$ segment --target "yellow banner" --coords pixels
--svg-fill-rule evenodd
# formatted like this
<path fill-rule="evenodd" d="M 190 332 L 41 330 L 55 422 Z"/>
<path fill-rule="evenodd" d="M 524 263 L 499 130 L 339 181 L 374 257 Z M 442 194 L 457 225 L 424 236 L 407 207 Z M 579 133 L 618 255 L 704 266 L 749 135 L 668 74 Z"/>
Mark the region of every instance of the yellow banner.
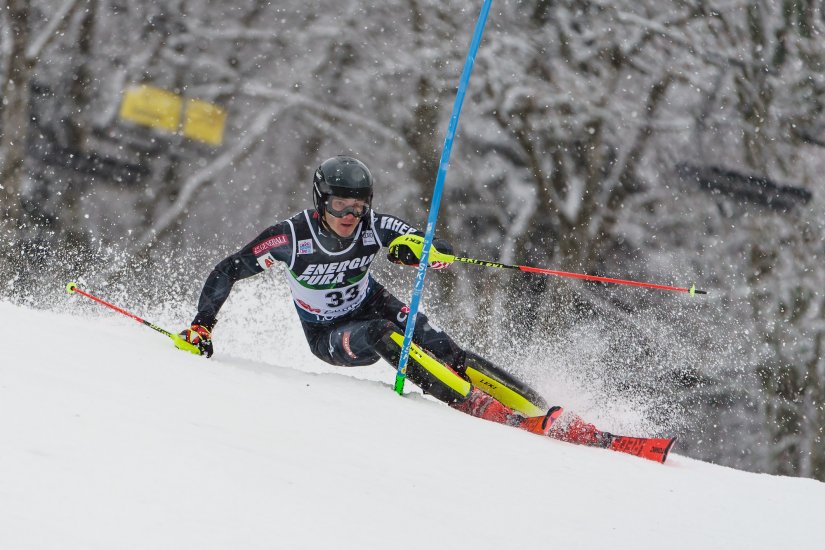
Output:
<path fill-rule="evenodd" d="M 177 133 L 180 124 L 181 112 L 184 100 L 178 95 L 162 89 L 146 85 L 142 85 L 128 89 L 124 93 L 120 114 L 121 118 L 143 125 Z"/>
<path fill-rule="evenodd" d="M 226 118 L 226 110 L 212 103 L 197 99 L 185 99 L 179 95 L 159 88 L 147 85 L 141 85 L 127 89 L 124 93 L 120 113 L 122 119 L 146 126 L 174 133 L 182 132 L 185 137 L 214 145 L 222 144 Z"/>
<path fill-rule="evenodd" d="M 216 105 L 202 100 L 194 99 L 189 99 L 186 103 L 186 109 L 183 132 L 186 137 L 204 142 L 213 145 L 218 145 L 222 143 L 226 117 L 226 111 Z"/>

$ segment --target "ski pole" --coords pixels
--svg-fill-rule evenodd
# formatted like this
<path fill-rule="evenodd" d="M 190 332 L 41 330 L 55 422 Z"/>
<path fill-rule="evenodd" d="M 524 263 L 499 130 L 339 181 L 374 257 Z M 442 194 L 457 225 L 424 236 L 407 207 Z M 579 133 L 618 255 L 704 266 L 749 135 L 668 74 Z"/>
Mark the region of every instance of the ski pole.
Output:
<path fill-rule="evenodd" d="M 398 363 L 394 390 L 402 396 L 411 344 L 428 265 L 428 258 L 438 216 L 443 189 L 459 118 L 475 60 L 492 3 L 492 0 L 484 0 L 476 24 L 460 78 L 451 116 L 443 146 L 431 202 L 420 261 L 409 306 L 409 311 L 400 355 Z"/>
<path fill-rule="evenodd" d="M 188 342 L 179 335 L 168 331 L 129 312 L 121 308 L 103 300 L 78 288 L 75 282 L 69 282 L 66 287 L 66 291 L 71 294 L 76 293 L 81 295 L 113 310 L 137 321 L 162 334 L 170 338 L 177 348 L 194 354 L 201 355 L 200 349 Z"/>
<path fill-rule="evenodd" d="M 446 263 L 459 262 L 486 267 L 508 269 L 517 269 L 525 272 L 576 278 L 586 280 L 643 287 L 662 290 L 682 292 L 687 292 L 692 296 L 696 294 L 707 294 L 706 291 L 696 289 L 694 284 L 689 288 L 672 286 L 614 278 L 576 273 L 512 264 L 508 264 L 457 256 L 440 252 L 434 249 L 429 253 L 429 261 Z M 413 234 L 406 234 L 398 237 L 389 244 L 391 255 L 396 247 L 405 246 L 419 255 L 423 247 L 424 242 L 421 236 Z"/>
<path fill-rule="evenodd" d="M 706 291 L 696 289 L 694 284 L 690 288 L 664 285 L 592 275 L 588 275 L 528 266 L 511 264 L 506 264 L 470 258 L 460 257 L 455 257 L 454 261 L 485 267 L 509 269 L 517 269 L 525 272 L 559 276 L 609 283 L 635 286 L 668 291 L 686 292 L 693 296 L 696 294 L 707 294 Z"/>

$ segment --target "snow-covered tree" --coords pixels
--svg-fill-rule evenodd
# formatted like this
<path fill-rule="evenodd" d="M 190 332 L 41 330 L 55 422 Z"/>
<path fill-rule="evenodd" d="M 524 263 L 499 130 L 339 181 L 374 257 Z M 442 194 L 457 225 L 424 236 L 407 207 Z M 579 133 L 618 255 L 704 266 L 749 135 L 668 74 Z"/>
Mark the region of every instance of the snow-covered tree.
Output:
<path fill-rule="evenodd" d="M 12 267 L 20 262 L 20 255 L 38 254 L 27 244 L 27 235 L 31 233 L 39 220 L 27 215 L 23 199 L 25 185 L 30 177 L 26 167 L 27 147 L 32 118 L 32 91 L 47 62 L 45 52 L 59 40 L 69 21 L 88 3 L 81 0 L 66 0 L 58 6 L 21 0 L 6 0 L 0 4 L 0 101 L 0 216 L 0 273 L 6 278 L 19 276 L 20 272 Z"/>
<path fill-rule="evenodd" d="M 469 256 L 687 286 L 693 281 L 711 293 L 701 300 L 457 265 L 452 275 L 429 278 L 428 296 L 446 298 L 440 314 L 481 351 L 495 352 L 503 338 L 512 350 L 576 348 L 558 362 L 587 361 L 589 383 L 600 381 L 621 397 L 662 395 L 655 408 L 670 421 L 687 413 L 690 453 L 750 468 L 821 476 L 821 353 L 820 197 L 789 214 L 702 188 L 706 172 L 741 174 L 745 186 L 764 180 L 817 192 L 825 99 L 823 11 L 817 2 L 750 0 L 497 0 L 488 23 L 460 121 L 437 232 Z M 378 3 L 348 0 L 218 2 L 214 0 L 37 0 L 0 3 L 0 77 L 2 84 L 0 155 L 4 242 L 27 245 L 26 265 L 16 252 L 6 252 L 0 269 L 6 294 L 78 271 L 103 283 L 138 286 L 153 298 L 180 291 L 192 293 L 215 262 L 266 226 L 308 205 L 312 171 L 325 157 L 353 153 L 371 166 L 376 182 L 376 206 L 423 225 L 457 84 L 479 4 L 468 0 L 392 0 Z M 219 106 L 227 113 L 222 143 L 209 145 L 177 133 L 139 125 L 120 116 L 125 91 L 142 84 Z M 754 451 L 739 457 L 733 432 Z"/>

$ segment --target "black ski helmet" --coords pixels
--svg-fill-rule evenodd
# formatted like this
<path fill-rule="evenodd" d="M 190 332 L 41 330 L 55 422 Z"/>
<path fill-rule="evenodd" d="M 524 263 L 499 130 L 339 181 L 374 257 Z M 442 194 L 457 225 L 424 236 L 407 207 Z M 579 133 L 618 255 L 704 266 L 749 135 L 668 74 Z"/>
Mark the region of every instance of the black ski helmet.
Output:
<path fill-rule="evenodd" d="M 325 204 L 330 195 L 346 198 L 356 198 L 366 200 L 370 206 L 373 195 L 373 179 L 367 166 L 355 158 L 347 156 L 337 156 L 325 160 L 315 171 L 313 181 L 313 193 L 314 205 L 319 214 L 323 217 Z M 369 207 L 364 214 L 365 216 L 369 211 Z"/>

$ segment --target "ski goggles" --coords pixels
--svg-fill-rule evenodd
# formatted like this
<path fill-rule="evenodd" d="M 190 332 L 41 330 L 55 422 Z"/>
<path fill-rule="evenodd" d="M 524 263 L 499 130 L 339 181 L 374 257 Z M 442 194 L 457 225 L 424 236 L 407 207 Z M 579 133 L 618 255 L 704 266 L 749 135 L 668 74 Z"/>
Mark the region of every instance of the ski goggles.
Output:
<path fill-rule="evenodd" d="M 366 213 L 370 206 L 369 201 L 361 199 L 329 196 L 325 203 L 326 211 L 335 217 L 342 218 L 349 214 L 359 218 L 363 217 Z"/>

